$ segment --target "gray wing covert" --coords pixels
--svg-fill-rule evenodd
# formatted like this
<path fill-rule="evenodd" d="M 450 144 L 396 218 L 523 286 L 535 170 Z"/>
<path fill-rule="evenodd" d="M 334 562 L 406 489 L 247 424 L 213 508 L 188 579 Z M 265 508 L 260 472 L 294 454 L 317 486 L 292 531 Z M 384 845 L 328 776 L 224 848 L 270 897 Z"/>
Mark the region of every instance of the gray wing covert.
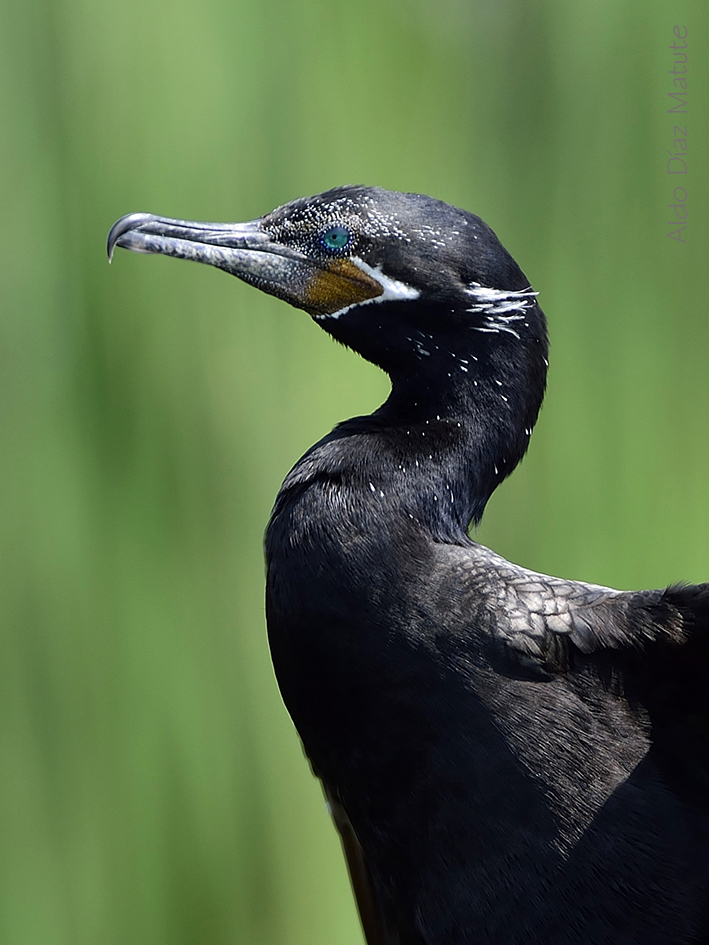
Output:
<path fill-rule="evenodd" d="M 653 750 L 669 784 L 709 811 L 709 584 L 670 586 L 664 589 L 630 592 L 579 582 L 567 581 L 521 568 L 479 545 L 455 550 L 455 569 L 464 584 L 470 607 L 487 608 L 490 634 L 513 660 L 540 679 L 592 671 L 602 685 L 613 678 L 616 697 L 643 708 L 650 723 Z"/>
<path fill-rule="evenodd" d="M 560 579 L 515 565 L 481 545 L 455 549 L 456 568 L 467 585 L 471 600 L 484 603 L 490 614 L 494 636 L 518 661 L 529 668 L 546 672 L 567 670 L 574 650 L 586 655 L 605 650 L 644 653 L 652 643 L 678 645 L 687 642 L 697 624 L 705 627 L 709 621 L 709 585 L 630 592 L 593 584 Z"/>

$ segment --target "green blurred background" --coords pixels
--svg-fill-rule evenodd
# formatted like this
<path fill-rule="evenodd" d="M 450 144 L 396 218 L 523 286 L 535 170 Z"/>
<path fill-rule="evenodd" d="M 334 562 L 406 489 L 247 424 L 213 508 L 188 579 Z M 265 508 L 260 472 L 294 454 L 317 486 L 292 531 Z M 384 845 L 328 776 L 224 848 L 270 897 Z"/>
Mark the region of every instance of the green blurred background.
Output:
<path fill-rule="evenodd" d="M 2 614 L 0 673 L 0 941 L 5 945 L 350 945 L 362 941 L 336 839 L 273 680 L 264 629 L 261 535 L 280 480 L 302 452 L 341 418 L 373 409 L 388 391 L 384 377 L 333 343 L 304 316 L 212 269 L 118 252 L 110 270 L 103 251 L 107 229 L 118 216 L 135 210 L 204 220 L 248 220 L 289 199 L 351 181 L 426 192 L 479 213 L 493 226 L 529 275 L 549 316 L 553 347 L 548 400 L 525 464 L 493 499 L 479 538 L 514 560 L 549 572 L 627 587 L 709 578 L 709 337 L 707 293 L 709 7 L 704 2 L 429 0 L 337 3 L 322 0 L 170 0 L 3 0 L 0 17 L 2 339 L 0 343 Z M 674 179 L 665 172 L 674 119 L 667 113 L 674 24 L 690 29 L 689 174 Z M 668 240 L 668 203 L 678 180 L 690 193 L 686 245 Z"/>

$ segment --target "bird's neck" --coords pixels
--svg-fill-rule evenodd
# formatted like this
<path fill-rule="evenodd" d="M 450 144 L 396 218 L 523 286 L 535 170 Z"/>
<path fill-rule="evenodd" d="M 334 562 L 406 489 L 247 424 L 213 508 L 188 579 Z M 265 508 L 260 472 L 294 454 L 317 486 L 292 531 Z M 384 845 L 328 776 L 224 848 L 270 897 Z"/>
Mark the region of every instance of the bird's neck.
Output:
<path fill-rule="evenodd" d="M 523 457 L 542 402 L 546 375 L 546 347 L 530 354 L 523 348 L 493 363 L 489 360 L 467 358 L 462 370 L 392 377 L 392 391 L 386 402 L 373 415 L 344 422 L 314 449 L 316 456 L 320 446 L 336 455 L 344 476 L 367 502 L 383 502 L 391 512 L 396 508 L 441 540 L 465 539 L 470 522 L 478 522 L 494 489 L 509 475 Z"/>

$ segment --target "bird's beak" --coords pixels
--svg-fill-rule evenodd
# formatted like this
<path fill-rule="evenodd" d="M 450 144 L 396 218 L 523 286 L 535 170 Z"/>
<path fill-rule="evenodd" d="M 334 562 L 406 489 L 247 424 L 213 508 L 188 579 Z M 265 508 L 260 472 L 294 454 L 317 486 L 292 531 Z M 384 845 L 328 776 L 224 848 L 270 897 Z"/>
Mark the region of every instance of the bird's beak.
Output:
<path fill-rule="evenodd" d="M 349 259 L 320 260 L 312 258 L 271 238 L 260 219 L 240 224 L 203 223 L 166 218 L 146 213 L 133 213 L 119 219 L 110 230 L 107 242 L 109 262 L 116 246 L 140 253 L 161 254 L 208 264 L 221 269 L 316 316 L 332 314 L 352 305 L 381 295 L 384 290 L 379 282 Z"/>

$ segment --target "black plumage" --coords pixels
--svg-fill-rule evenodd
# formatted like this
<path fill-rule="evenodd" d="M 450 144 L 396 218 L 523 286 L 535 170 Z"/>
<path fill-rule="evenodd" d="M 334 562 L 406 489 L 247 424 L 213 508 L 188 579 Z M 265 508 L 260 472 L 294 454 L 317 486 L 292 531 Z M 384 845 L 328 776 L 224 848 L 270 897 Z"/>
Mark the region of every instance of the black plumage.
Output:
<path fill-rule="evenodd" d="M 523 457 L 543 398 L 547 365 L 546 321 L 527 278 L 480 218 L 425 196 L 364 187 L 345 187 L 291 203 L 250 224 L 199 224 L 136 213 L 117 222 L 108 245 L 208 262 L 308 311 L 325 331 L 390 373 L 392 394 L 373 415 L 343 422 L 296 463 L 279 493 L 267 532 L 267 612 L 270 644 L 281 692 L 329 798 L 344 843 L 369 945 L 699 945 L 709 941 L 709 584 L 634 593 L 554 578 L 513 565 L 468 537 L 493 491 Z"/>

